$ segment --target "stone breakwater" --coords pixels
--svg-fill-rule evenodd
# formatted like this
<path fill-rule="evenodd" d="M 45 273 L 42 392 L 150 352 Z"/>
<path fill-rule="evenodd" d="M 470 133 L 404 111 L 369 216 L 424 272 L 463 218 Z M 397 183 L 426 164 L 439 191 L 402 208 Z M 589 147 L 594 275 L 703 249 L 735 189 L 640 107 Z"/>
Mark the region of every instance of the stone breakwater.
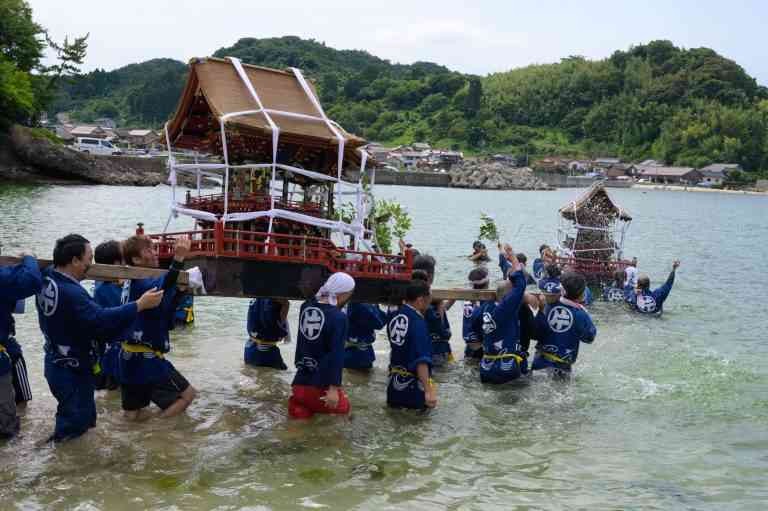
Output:
<path fill-rule="evenodd" d="M 532 170 L 527 167 L 513 167 L 497 162 L 474 162 L 470 161 L 452 169 L 450 173 L 452 187 L 479 189 L 506 190 L 549 190 L 554 189 L 540 178 L 535 176 Z"/>

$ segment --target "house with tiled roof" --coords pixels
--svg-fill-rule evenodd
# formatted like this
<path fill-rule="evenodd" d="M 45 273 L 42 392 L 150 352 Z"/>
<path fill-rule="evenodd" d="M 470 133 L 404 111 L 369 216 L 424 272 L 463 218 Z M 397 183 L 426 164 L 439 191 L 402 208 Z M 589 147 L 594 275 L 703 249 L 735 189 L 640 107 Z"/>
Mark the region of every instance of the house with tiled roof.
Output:
<path fill-rule="evenodd" d="M 739 164 L 729 163 L 715 163 L 699 169 L 698 170 L 702 176 L 701 183 L 708 186 L 722 185 L 722 184 L 726 179 L 729 172 L 736 170 L 741 170 L 741 166 Z"/>

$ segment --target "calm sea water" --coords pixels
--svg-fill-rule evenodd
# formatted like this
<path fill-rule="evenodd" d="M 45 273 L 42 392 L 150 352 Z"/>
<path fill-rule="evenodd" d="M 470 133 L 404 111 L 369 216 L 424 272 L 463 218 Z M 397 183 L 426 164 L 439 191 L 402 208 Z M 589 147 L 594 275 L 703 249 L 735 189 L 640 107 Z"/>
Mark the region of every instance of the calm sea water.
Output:
<path fill-rule="evenodd" d="M 524 387 L 493 388 L 480 385 L 476 370 L 461 363 L 439 374 L 439 408 L 427 415 L 390 411 L 384 406 L 388 347 L 384 338 L 378 343 L 376 368 L 370 375 L 344 374 L 353 409 L 351 418 L 318 417 L 308 422 L 288 421 L 285 410 L 293 371 L 282 373 L 245 368 L 242 361 L 247 299 L 198 298 L 196 326 L 173 334 L 172 360 L 201 393 L 185 417 L 134 424 L 121 419 L 119 394 L 98 394 L 99 425 L 80 440 L 54 447 L 39 444 L 52 430 L 55 405 L 42 374 L 42 342 L 31 300 L 18 320 L 19 339 L 25 349 L 34 397 L 22 422 L 22 436 L 0 446 L 0 509 L 287 509 L 299 507 L 345 509 L 765 509 L 768 501 L 768 320 L 763 301 L 768 285 L 765 263 L 768 252 L 768 197 L 616 189 L 610 193 L 635 216 L 626 247 L 656 284 L 663 283 L 674 257 L 683 261 L 663 319 L 640 318 L 601 303 L 592 309 L 599 333 L 595 343 L 582 349 L 573 383 L 563 386 L 539 379 Z M 478 230 L 480 211 L 493 214 L 516 249 L 533 255 L 540 243 L 553 241 L 559 207 L 580 192 L 501 192 L 379 186 L 377 196 L 396 199 L 408 207 L 414 220 L 411 238 L 417 247 L 438 257 L 438 284 L 462 284 L 470 267 L 464 259 Z M 131 235 L 137 221 L 144 221 L 149 231 L 161 230 L 167 217 L 168 189 L 101 187 L 0 187 L 0 231 L 5 255 L 25 250 L 49 257 L 56 237 L 79 231 L 94 242 Z M 462 353 L 459 306 L 451 310 L 454 352 Z M 292 360 L 294 344 L 281 346 L 286 360 Z M 297 302 L 289 316 L 295 326 Z M 173 227 L 190 225 L 178 219 Z"/>

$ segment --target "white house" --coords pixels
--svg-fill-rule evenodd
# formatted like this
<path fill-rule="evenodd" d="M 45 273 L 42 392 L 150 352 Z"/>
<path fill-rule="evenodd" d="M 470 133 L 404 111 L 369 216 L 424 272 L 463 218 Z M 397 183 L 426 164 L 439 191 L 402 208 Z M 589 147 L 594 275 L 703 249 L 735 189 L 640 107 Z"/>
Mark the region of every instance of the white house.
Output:
<path fill-rule="evenodd" d="M 698 169 L 702 176 L 701 184 L 708 186 L 722 185 L 723 181 L 727 178 L 727 173 L 736 170 L 741 170 L 740 164 L 722 163 L 715 163 L 702 168 Z"/>

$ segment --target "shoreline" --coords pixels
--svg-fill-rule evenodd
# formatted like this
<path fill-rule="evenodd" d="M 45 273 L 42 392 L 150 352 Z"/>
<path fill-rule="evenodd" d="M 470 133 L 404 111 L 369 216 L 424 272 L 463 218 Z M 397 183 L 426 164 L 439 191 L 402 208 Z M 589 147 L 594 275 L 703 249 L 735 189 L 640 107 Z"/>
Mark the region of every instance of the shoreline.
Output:
<path fill-rule="evenodd" d="M 739 190 L 717 189 L 691 186 L 677 185 L 647 184 L 645 183 L 635 183 L 632 188 L 640 189 L 645 191 L 649 190 L 660 191 L 675 191 L 686 192 L 709 193 L 722 193 L 740 195 L 768 196 L 768 192 L 763 192 L 755 190 Z"/>

